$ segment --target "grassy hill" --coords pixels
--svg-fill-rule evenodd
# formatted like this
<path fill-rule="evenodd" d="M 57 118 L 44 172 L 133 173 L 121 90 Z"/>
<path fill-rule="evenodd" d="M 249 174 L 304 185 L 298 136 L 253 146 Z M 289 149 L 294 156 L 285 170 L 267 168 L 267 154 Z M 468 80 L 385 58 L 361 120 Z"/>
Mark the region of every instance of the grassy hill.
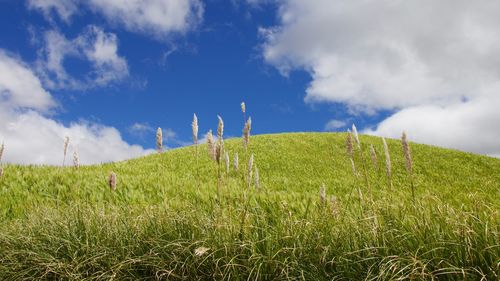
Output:
<path fill-rule="evenodd" d="M 360 136 L 363 152 L 355 149 L 355 175 L 345 148 L 346 134 L 324 133 L 294 133 L 251 137 L 249 150 L 245 153 L 240 139 L 226 140 L 225 145 L 231 164 L 228 174 L 223 159 L 220 168 L 208 155 L 206 145 L 187 147 L 128 161 L 76 168 L 66 167 L 4 165 L 4 174 L 0 179 L 0 279 L 70 279 L 107 280 L 166 279 L 177 280 L 214 279 L 237 280 L 243 279 L 372 280 L 403 279 L 499 279 L 500 261 L 500 159 L 411 143 L 414 171 L 412 177 L 407 173 L 400 140 L 388 140 L 392 163 L 392 187 L 387 179 L 383 146 L 380 138 Z M 249 155 L 254 154 L 254 165 L 258 168 L 259 184 L 247 180 Z M 112 170 L 117 176 L 116 192 L 108 187 L 108 176 Z M 378 165 L 373 164 L 369 148 L 372 143 L 376 149 Z M 320 187 L 325 184 L 326 201 L 320 199 Z M 239 155 L 238 172 L 233 165 L 235 152 Z M 412 180 L 415 188 L 415 202 L 411 190 Z"/>

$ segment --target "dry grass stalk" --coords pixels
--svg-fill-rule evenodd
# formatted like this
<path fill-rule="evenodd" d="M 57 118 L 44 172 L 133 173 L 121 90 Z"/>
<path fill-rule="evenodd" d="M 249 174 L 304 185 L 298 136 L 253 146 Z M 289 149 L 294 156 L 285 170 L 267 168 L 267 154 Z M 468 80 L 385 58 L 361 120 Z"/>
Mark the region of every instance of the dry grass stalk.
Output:
<path fill-rule="evenodd" d="M 334 217 L 338 217 L 339 215 L 339 204 L 337 198 L 333 195 L 331 195 L 330 198 L 330 204 L 331 212 Z"/>
<path fill-rule="evenodd" d="M 378 169 L 378 159 L 377 154 L 373 145 L 372 143 L 370 146 L 370 153 L 372 161 L 373 164 L 375 169 Z"/>
<path fill-rule="evenodd" d="M 362 149 L 361 148 L 359 137 L 356 126 L 353 123 L 352 128 L 352 129 L 354 136 L 354 138 L 356 142 L 358 149 Z"/>
<path fill-rule="evenodd" d="M 216 151 L 215 142 L 213 137 L 212 130 L 209 130 L 207 134 L 207 145 L 208 153 L 211 159 L 215 161 L 216 161 Z"/>
<path fill-rule="evenodd" d="M 390 187 L 392 187 L 392 171 L 390 154 L 388 146 L 386 141 L 385 138 L 382 138 L 384 149 L 385 156 L 386 170 L 386 174 L 388 178 Z"/>
<path fill-rule="evenodd" d="M 321 204 L 324 205 L 326 204 L 326 188 L 324 183 L 323 183 L 320 188 L 320 192 L 319 192 Z"/>
<path fill-rule="evenodd" d="M 255 188 L 258 189 L 260 189 L 260 180 L 259 171 L 257 165 L 255 165 L 254 171 L 255 169 L 254 180 Z"/>
<path fill-rule="evenodd" d="M 117 176 L 116 173 L 112 172 L 111 171 L 108 179 L 108 183 L 111 191 L 116 191 L 117 180 Z"/>
<path fill-rule="evenodd" d="M 234 170 L 237 171 L 238 171 L 239 165 L 238 153 L 235 153 L 233 164 L 234 166 Z"/>
<path fill-rule="evenodd" d="M 252 186 L 251 185 L 251 183 L 253 176 L 253 167 L 254 157 L 253 153 L 252 153 L 249 159 L 247 170 L 248 174 L 248 187 Z"/>
<path fill-rule="evenodd" d="M 63 152 L 64 156 L 63 157 L 63 162 L 62 166 L 65 166 L 65 161 L 67 153 L 69 142 L 70 140 L 68 136 L 66 136 L 64 141 Z"/>
<path fill-rule="evenodd" d="M 194 252 L 196 256 L 202 256 L 207 253 L 210 249 L 211 248 L 203 247 L 199 247 L 197 248 L 196 248 Z"/>
<path fill-rule="evenodd" d="M 0 162 L 1 164 L 3 154 L 4 152 L 5 146 L 3 142 L 2 141 L 2 145 L 0 147 Z"/>
<path fill-rule="evenodd" d="M 192 134 L 194 146 L 198 144 L 198 120 L 196 114 L 193 115 L 192 128 Z"/>
<path fill-rule="evenodd" d="M 246 151 L 249 144 L 250 139 L 251 125 L 251 118 L 249 117 L 244 126 L 243 133 L 243 144 Z"/>
<path fill-rule="evenodd" d="M 348 156 L 352 159 L 354 158 L 353 147 L 353 139 L 352 134 L 350 130 L 347 131 L 346 142 L 346 149 Z"/>
<path fill-rule="evenodd" d="M 159 127 L 158 127 L 156 135 L 156 144 L 158 153 L 161 153 L 163 149 L 163 142 L 162 129 Z"/>
<path fill-rule="evenodd" d="M 79 156 L 77 151 L 75 150 L 73 153 L 73 165 L 75 168 L 79 168 L 80 166 Z"/>
<path fill-rule="evenodd" d="M 350 159 L 352 171 L 354 176 L 356 177 L 358 175 L 356 169 L 354 160 L 352 158 Z"/>
<path fill-rule="evenodd" d="M 407 138 L 406 132 L 403 132 L 401 141 L 402 141 L 403 152 L 405 159 L 405 164 L 407 172 L 411 175 L 413 171 L 413 165 L 410 147 Z"/>
<path fill-rule="evenodd" d="M 230 170 L 230 157 L 228 152 L 225 152 L 224 155 L 225 162 L 226 168 L 226 173 L 229 174 Z"/>
<path fill-rule="evenodd" d="M 219 115 L 218 117 L 219 123 L 218 121 L 217 136 L 216 155 L 216 159 L 217 163 L 220 163 L 221 161 L 222 156 L 224 152 L 224 143 L 223 138 L 224 124 L 223 120 Z"/>

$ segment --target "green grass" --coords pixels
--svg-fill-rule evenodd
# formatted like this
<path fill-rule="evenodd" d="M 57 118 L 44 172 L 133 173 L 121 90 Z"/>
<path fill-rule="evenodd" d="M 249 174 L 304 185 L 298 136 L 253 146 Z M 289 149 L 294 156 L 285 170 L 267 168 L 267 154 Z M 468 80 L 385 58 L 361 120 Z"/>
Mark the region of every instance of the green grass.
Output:
<path fill-rule="evenodd" d="M 4 175 L 0 180 L 0 280 L 41 279 L 135 280 L 150 279 L 187 280 L 260 280 L 283 279 L 330 280 L 466 280 L 498 280 L 500 261 L 500 160 L 487 157 L 422 145 L 412 144 L 416 193 L 416 205 L 412 200 L 409 177 L 405 171 L 401 145 L 398 140 L 389 140 L 393 167 L 393 187 L 389 189 L 386 178 L 381 139 L 361 135 L 370 187 L 365 186 L 364 176 L 354 177 L 344 146 L 345 134 L 323 133 L 296 133 L 252 137 L 250 147 L 260 172 L 261 190 L 247 189 L 244 177 L 249 154 L 243 152 L 241 139 L 225 141 L 232 160 L 235 152 L 239 152 L 240 172 L 223 173 L 221 195 L 217 198 L 217 166 L 208 157 L 205 145 L 199 146 L 199 161 L 195 157 L 195 147 L 187 147 L 124 162 L 83 167 L 79 169 L 38 166 L 4 165 Z M 329 195 L 335 195 L 338 203 L 334 214 L 330 203 L 321 204 L 318 191 L 323 182 Z M 372 165 L 368 151 L 369 144 L 375 144 L 382 167 L 378 169 Z M 112 193 L 106 183 L 110 170 L 118 175 L 117 191 Z M 202 246 L 210 249 L 198 257 L 194 252 Z M 362 173 L 361 156 L 356 153 L 356 165 Z M 357 188 L 363 193 L 363 202 L 359 200 Z"/>

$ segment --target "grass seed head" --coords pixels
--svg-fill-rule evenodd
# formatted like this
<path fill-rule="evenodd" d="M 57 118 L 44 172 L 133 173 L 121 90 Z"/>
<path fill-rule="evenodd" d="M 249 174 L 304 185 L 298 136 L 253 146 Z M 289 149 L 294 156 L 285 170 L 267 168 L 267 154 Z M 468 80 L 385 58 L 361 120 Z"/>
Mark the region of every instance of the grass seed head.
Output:
<path fill-rule="evenodd" d="M 192 131 L 193 143 L 196 145 L 198 142 L 198 120 L 196 114 L 193 115 L 192 127 Z"/>
<path fill-rule="evenodd" d="M 252 153 L 249 159 L 248 165 L 247 169 L 248 167 L 248 182 L 249 186 L 250 186 L 252 178 L 253 178 L 253 169 L 254 157 L 253 153 Z"/>
<path fill-rule="evenodd" d="M 250 116 L 245 124 L 243 131 L 243 145 L 246 150 L 249 144 L 250 139 L 251 125 L 251 118 Z"/>
<path fill-rule="evenodd" d="M 73 165 L 75 168 L 79 168 L 80 164 L 78 152 L 75 150 L 73 153 Z"/>
<path fill-rule="evenodd" d="M 405 163 L 406 169 L 409 174 L 412 174 L 413 168 L 413 163 L 411 153 L 410 146 L 408 141 L 406 132 L 403 132 L 401 141 L 402 141 L 403 152 L 405 159 Z"/>
<path fill-rule="evenodd" d="M 339 204 L 337 198 L 333 195 L 331 195 L 330 198 L 330 206 L 332 214 L 334 217 L 338 217 L 339 213 Z"/>
<path fill-rule="evenodd" d="M 67 153 L 69 142 L 70 140 L 68 136 L 66 136 L 64 140 L 63 152 L 64 156 L 63 161 L 63 166 L 64 166 Z"/>
<path fill-rule="evenodd" d="M 370 146 L 370 153 L 373 164 L 376 170 L 378 167 L 378 158 L 374 147 L 372 143 Z"/>
<path fill-rule="evenodd" d="M 389 178 L 391 178 L 392 175 L 391 162 L 390 154 L 388 146 L 386 141 L 385 138 L 382 138 L 384 149 L 385 157 L 386 169 L 386 173 Z"/>
<path fill-rule="evenodd" d="M 117 177 L 116 173 L 112 172 L 111 171 L 108 179 L 108 183 L 111 191 L 115 191 L 116 189 L 117 181 Z"/>
<path fill-rule="evenodd" d="M 217 134 L 218 140 L 222 140 L 223 138 L 224 124 L 223 120 L 220 116 L 216 116 L 218 117 L 218 123 Z"/>
<path fill-rule="evenodd" d="M 196 248 L 194 252 L 196 256 L 202 256 L 207 253 L 210 249 L 211 248 L 203 247 L 199 247 L 197 248 Z"/>
<path fill-rule="evenodd" d="M 163 142 L 162 129 L 159 127 L 158 127 L 156 135 L 156 144 L 158 153 L 161 153 L 163 149 Z"/>
<path fill-rule="evenodd" d="M 246 113 L 246 109 L 245 102 L 242 102 L 241 105 L 241 109 L 242 113 Z"/>
<path fill-rule="evenodd" d="M 354 176 L 357 176 L 357 173 L 355 163 L 353 158 L 350 158 L 351 165 L 352 171 Z"/>
<path fill-rule="evenodd" d="M 352 134 L 350 130 L 347 131 L 346 142 L 346 149 L 348 156 L 352 159 L 354 158 L 353 149 L 353 139 Z"/>
<path fill-rule="evenodd" d="M 352 128 L 352 129 L 354 136 L 354 138 L 356 142 L 358 149 L 362 149 L 361 148 L 359 137 L 356 126 L 353 123 Z"/>
<path fill-rule="evenodd" d="M 235 153 L 233 164 L 234 166 L 234 170 L 237 171 L 238 171 L 239 161 L 238 157 L 238 153 Z"/>
<path fill-rule="evenodd" d="M 212 130 L 209 130 L 207 134 L 207 145 L 208 153 L 211 159 L 215 161 L 216 159 L 216 151 L 215 142 L 213 137 Z"/>

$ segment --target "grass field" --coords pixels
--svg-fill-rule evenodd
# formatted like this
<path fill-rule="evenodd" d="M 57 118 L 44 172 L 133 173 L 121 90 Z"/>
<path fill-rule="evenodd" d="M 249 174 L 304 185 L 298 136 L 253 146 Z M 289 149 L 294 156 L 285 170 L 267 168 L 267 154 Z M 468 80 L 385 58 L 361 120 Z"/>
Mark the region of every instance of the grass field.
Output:
<path fill-rule="evenodd" d="M 500 160 L 487 157 L 411 143 L 414 169 L 415 202 L 412 197 L 410 177 L 407 173 L 400 140 L 388 140 L 392 161 L 392 188 L 386 175 L 382 142 L 380 138 L 361 136 L 363 155 L 355 148 L 355 176 L 345 149 L 345 133 L 295 133 L 252 137 L 248 151 L 244 151 L 241 139 L 226 140 L 225 147 L 231 158 L 230 172 L 226 172 L 225 163 L 220 164 L 220 186 L 218 186 L 218 165 L 208 157 L 206 145 L 187 147 L 124 162 L 74 168 L 4 165 L 4 174 L 0 179 L 0 280 L 44 279 L 131 280 L 156 279 L 181 280 L 269 280 L 273 279 L 340 280 L 498 280 L 500 272 Z M 259 189 L 253 179 L 249 188 L 247 165 L 251 152 L 259 175 Z M 108 187 L 108 177 L 111 170 L 117 174 L 116 192 Z M 375 145 L 379 164 L 375 167 L 370 157 L 369 144 Z M 236 151 L 239 156 L 239 171 L 235 170 L 232 159 Z M 320 187 L 325 184 L 326 200 L 321 200 Z"/>

